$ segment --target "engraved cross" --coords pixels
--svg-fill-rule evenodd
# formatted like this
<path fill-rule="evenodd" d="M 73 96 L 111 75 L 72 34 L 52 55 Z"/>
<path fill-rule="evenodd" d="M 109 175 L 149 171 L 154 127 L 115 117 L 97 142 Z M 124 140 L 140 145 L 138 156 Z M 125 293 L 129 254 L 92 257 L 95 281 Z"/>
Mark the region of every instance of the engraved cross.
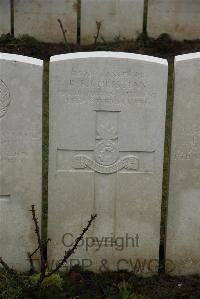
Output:
<path fill-rule="evenodd" d="M 10 199 L 10 194 L 0 194 L 0 202 L 8 202 Z"/>
<path fill-rule="evenodd" d="M 120 109 L 109 109 L 104 107 L 104 109 L 96 109 L 96 127 L 95 146 L 93 150 L 82 151 L 62 149 L 58 149 L 57 154 L 57 171 L 83 171 L 83 176 L 85 172 L 94 172 L 94 199 L 95 203 L 94 212 L 98 214 L 99 216 L 95 223 L 95 236 L 97 237 L 110 236 L 111 232 L 115 234 L 115 205 L 117 194 L 117 180 L 118 172 L 152 173 L 152 155 L 154 155 L 154 151 L 150 152 L 144 152 L 137 153 L 130 151 L 126 152 L 119 149 L 119 123 Z"/>

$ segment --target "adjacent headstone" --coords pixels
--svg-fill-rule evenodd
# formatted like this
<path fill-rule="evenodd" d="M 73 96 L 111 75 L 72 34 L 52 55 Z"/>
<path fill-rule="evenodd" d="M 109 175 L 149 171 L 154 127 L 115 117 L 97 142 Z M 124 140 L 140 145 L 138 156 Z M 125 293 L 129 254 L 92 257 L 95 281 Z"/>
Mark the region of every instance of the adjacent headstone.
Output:
<path fill-rule="evenodd" d="M 64 38 L 61 26 L 62 23 L 68 43 L 76 43 L 77 39 L 77 0 L 36 0 L 32 1 L 28 0 L 15 0 L 14 9 L 15 36 L 18 37 L 23 34 L 27 34 L 39 40 L 46 42 L 64 42 Z M 61 24 L 59 24 L 58 20 L 60 20 Z"/>
<path fill-rule="evenodd" d="M 100 42 L 120 40 L 131 40 L 135 39 L 142 33 L 143 25 L 143 19 L 144 1 L 138 0 L 81 0 L 81 44 L 91 44 L 95 42 Z"/>
<path fill-rule="evenodd" d="M 157 271 L 159 252 L 160 228 L 160 219 L 162 187 L 163 157 L 167 79 L 167 62 L 162 59 L 134 54 L 103 52 L 94 52 L 52 56 L 50 66 L 50 135 L 49 178 L 49 237 L 53 240 L 49 246 L 49 265 L 55 267 L 56 263 L 83 229 L 92 214 L 98 213 L 97 219 L 74 256 L 69 259 L 68 266 L 77 263 L 86 268 L 97 271 L 108 269 L 113 270 L 126 269 L 138 272 L 152 273 Z"/>
<path fill-rule="evenodd" d="M 175 266 L 173 274 L 193 274 L 200 273 L 200 259 L 199 255 L 200 241 L 199 233 L 200 229 L 200 173 L 199 169 L 200 163 L 200 75 L 200 53 L 177 56 L 175 64 L 175 84 L 174 103 L 173 126 L 170 173 L 170 186 L 168 215 L 167 236 L 166 249 L 167 259 L 172 260 Z"/>
<path fill-rule="evenodd" d="M 26 271 L 30 269 L 27 252 L 33 252 L 37 247 L 37 240 L 35 236 L 34 226 L 30 210 L 32 205 L 35 205 L 36 213 L 40 224 L 41 205 L 42 157 L 42 82 L 43 62 L 36 59 L 16 55 L 0 53 L 0 256 L 7 262 L 9 266 L 22 271 Z"/>
<path fill-rule="evenodd" d="M 6 34 L 10 33 L 11 29 L 11 12 L 10 1 L 6 0 L 1 0 L 0 3 L 0 37 L 2 34 Z"/>
<path fill-rule="evenodd" d="M 147 29 L 149 36 L 155 38 L 159 37 L 162 33 L 166 33 L 170 35 L 173 39 L 180 40 L 188 39 L 188 40 L 200 38 L 200 25 L 199 27 L 200 19 L 200 0 L 150 0 L 148 2 L 148 22 Z"/>

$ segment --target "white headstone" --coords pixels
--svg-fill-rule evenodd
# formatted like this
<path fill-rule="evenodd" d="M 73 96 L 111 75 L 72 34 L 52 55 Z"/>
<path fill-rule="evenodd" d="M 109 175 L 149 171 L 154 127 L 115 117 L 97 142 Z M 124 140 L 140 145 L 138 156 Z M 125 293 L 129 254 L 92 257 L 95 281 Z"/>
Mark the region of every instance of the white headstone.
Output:
<path fill-rule="evenodd" d="M 118 39 L 123 40 L 131 40 L 135 39 L 142 33 L 143 27 L 143 17 L 144 1 L 138 0 L 81 0 L 81 44 L 90 44 L 94 43 L 97 32 L 97 22 L 100 23 L 100 27 L 99 36 L 97 42 L 109 41 L 113 41 Z"/>
<path fill-rule="evenodd" d="M 30 211 L 31 207 L 34 204 L 40 222 L 41 207 L 42 157 L 42 82 L 43 62 L 39 60 L 27 57 L 16 55 L 0 53 L 0 256 L 7 262 L 9 266 L 22 271 L 29 270 L 29 263 L 27 259 L 27 252 L 33 252 L 37 247 L 37 242 L 32 221 L 32 216 Z"/>
<path fill-rule="evenodd" d="M 148 22 L 147 29 L 149 36 L 156 38 L 160 36 L 162 33 L 166 33 L 170 35 L 173 39 L 180 40 L 188 39 L 188 40 L 200 38 L 200 25 L 199 27 L 200 19 L 200 0 L 150 0 L 148 2 Z"/>
<path fill-rule="evenodd" d="M 49 249 L 49 261 L 51 265 L 61 258 L 68 245 L 78 236 L 92 214 L 97 213 L 97 220 L 86 236 L 90 238 L 90 249 L 86 250 L 86 240 L 69 262 L 75 263 L 74 258 L 78 258 L 81 265 L 93 270 L 98 271 L 104 268 L 104 259 L 108 260 L 105 268 L 114 269 L 133 268 L 136 261 L 145 263 L 144 272 L 148 272 L 158 264 L 160 229 L 160 219 L 162 184 L 163 153 L 167 78 L 167 62 L 163 59 L 133 54 L 105 52 L 91 52 L 55 56 L 51 58 L 50 73 L 50 125 L 49 188 L 49 236 L 52 240 Z"/>
<path fill-rule="evenodd" d="M 175 84 L 174 103 L 173 126 L 173 137 L 172 135 L 170 186 L 168 214 L 167 237 L 166 250 L 167 258 L 173 261 L 175 265 L 174 274 L 191 274 L 200 273 L 200 261 L 199 257 L 200 239 L 199 235 L 200 227 L 200 173 L 199 169 L 200 161 L 200 73 L 200 53 L 177 56 L 175 64 Z"/>
<path fill-rule="evenodd" d="M 77 39 L 77 0 L 36 0 L 32 1 L 28 0 L 15 0 L 14 9 L 15 36 L 19 36 L 25 34 L 32 36 L 39 40 L 46 42 L 64 42 L 64 39 L 62 31 L 58 21 L 59 18 L 62 23 L 64 30 L 66 30 L 66 37 L 68 42 L 72 43 L 76 43 Z"/>
<path fill-rule="evenodd" d="M 1 0 L 0 3 L 0 37 L 2 34 L 6 34 L 10 33 L 11 29 L 11 12 L 10 1 L 6 0 Z"/>

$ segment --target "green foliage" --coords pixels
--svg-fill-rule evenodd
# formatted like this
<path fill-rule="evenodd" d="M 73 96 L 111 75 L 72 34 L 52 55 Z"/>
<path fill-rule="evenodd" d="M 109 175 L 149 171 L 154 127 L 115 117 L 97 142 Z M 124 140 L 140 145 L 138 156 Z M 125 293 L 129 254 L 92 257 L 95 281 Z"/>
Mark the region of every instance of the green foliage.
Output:
<path fill-rule="evenodd" d="M 39 43 L 35 38 L 26 34 L 19 36 L 18 41 L 18 43 L 22 46 L 26 46 L 28 48 L 37 48 Z"/>
<path fill-rule="evenodd" d="M 18 273 L 14 271 L 11 274 L 6 271 L 2 270 L 0 273 L 0 299 L 33 299 L 31 298 L 37 299 L 41 299 L 60 298 L 61 293 L 62 295 L 63 280 L 57 273 L 48 278 L 45 278 L 41 285 L 37 283 L 39 282 L 40 274 L 36 274 L 32 276 L 27 275 Z"/>
<path fill-rule="evenodd" d="M 3 43 L 1 44 L 6 43 L 13 42 L 14 38 L 9 34 L 2 34 L 0 37 L 0 43 Z"/>
<path fill-rule="evenodd" d="M 135 294 L 134 295 L 132 287 L 128 282 L 122 281 L 124 282 L 119 283 L 118 287 L 119 291 L 119 294 L 117 298 L 120 299 L 151 299 L 145 296 L 146 295 Z"/>
<path fill-rule="evenodd" d="M 130 286 L 127 282 L 124 281 L 122 282 L 118 285 L 119 291 L 119 299 L 131 299 L 132 294 L 132 290 Z"/>
<path fill-rule="evenodd" d="M 62 290 L 63 286 L 63 280 L 60 276 L 59 274 L 54 274 L 49 277 L 46 277 L 42 282 L 40 286 L 42 289 L 46 289 L 52 287 L 54 287 L 60 290 Z M 32 283 L 37 286 L 40 278 L 40 273 L 37 273 L 30 278 Z M 46 274 L 48 274 L 47 272 Z"/>
<path fill-rule="evenodd" d="M 2 270 L 0 273 L 0 299 L 34 299 L 69 298 L 94 299 L 92 298 L 101 299 L 103 298 L 108 299 L 151 299 L 139 294 L 135 294 L 133 289 L 134 283 L 130 283 L 122 279 L 121 275 L 112 273 L 98 274 L 87 273 L 85 272 L 77 273 L 78 280 L 71 279 L 66 275 L 64 279 L 58 274 L 54 274 L 47 278 L 45 278 L 41 285 L 38 283 L 40 278 L 40 273 L 30 276 L 27 274 L 21 274 L 14 271 L 12 273 Z"/>
<path fill-rule="evenodd" d="M 137 294 L 133 294 L 131 298 L 129 299 L 149 299 L 151 298 L 144 295 Z"/>
<path fill-rule="evenodd" d="M 28 290 L 30 286 L 30 281 L 28 276 L 22 274 L 18 274 L 18 273 L 14 271 L 11 273 L 1 270 L 0 273 L 0 298 L 4 299 L 19 298 L 29 298 L 27 294 L 26 295 L 26 290 Z"/>

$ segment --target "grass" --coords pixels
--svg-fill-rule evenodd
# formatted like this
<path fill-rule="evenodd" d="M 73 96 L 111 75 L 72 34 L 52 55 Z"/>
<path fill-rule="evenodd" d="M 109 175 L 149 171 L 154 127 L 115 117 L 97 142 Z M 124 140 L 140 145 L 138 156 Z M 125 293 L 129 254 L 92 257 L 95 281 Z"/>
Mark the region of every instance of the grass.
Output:
<path fill-rule="evenodd" d="M 169 59 L 168 61 L 169 65 L 168 76 L 168 89 L 166 113 L 165 137 L 164 157 L 163 174 L 162 198 L 161 215 L 161 222 L 160 243 L 160 267 L 163 272 L 164 270 L 164 264 L 165 252 L 164 254 L 165 246 L 166 227 L 167 209 L 168 202 L 169 180 L 169 174 L 170 156 L 171 140 L 172 126 L 173 104 L 173 95 L 174 79 L 173 81 L 174 74 L 174 70 L 173 59 Z"/>
<path fill-rule="evenodd" d="M 44 280 L 40 287 L 37 286 L 37 282 L 39 275 L 30 276 L 25 274 L 19 274 L 14 271 L 10 273 L 2 270 L 0 272 L 0 298 L 4 299 L 19 298 L 27 299 L 36 298 L 44 299 L 59 298 L 77 298 L 88 299 L 92 298 L 103 299 L 101 298 L 110 299 L 151 299 L 146 294 L 142 294 L 134 291 L 134 284 L 125 280 L 122 274 L 114 283 L 113 277 L 109 274 L 105 274 L 105 278 L 100 275 L 94 275 L 92 278 L 90 273 L 85 276 L 79 274 L 79 278 L 71 279 L 69 275 L 68 277 L 62 277 L 58 274 L 54 274 L 50 279 Z"/>
<path fill-rule="evenodd" d="M 5 299 L 13 299 L 11 298 L 24 299 L 59 299 L 63 298 L 68 299 L 113 299 L 179 299 L 200 298 L 200 290 L 199 285 L 200 281 L 200 277 L 196 276 L 186 278 L 182 277 L 157 276 L 146 278 L 136 277 L 134 274 L 126 272 L 108 272 L 96 274 L 89 272 L 82 272 L 81 269 L 76 269 L 62 275 L 63 276 L 56 275 L 44 283 L 41 287 L 37 287 L 36 283 L 37 277 L 31 277 L 25 274 L 7 273 L 4 271 L 0 271 L 0 298 Z"/>
<path fill-rule="evenodd" d="M 42 210 L 43 214 L 42 221 L 42 234 L 43 240 L 47 240 L 47 224 L 48 216 L 47 218 L 48 208 L 48 162 L 49 134 L 49 64 L 48 62 L 44 62 L 43 84 L 43 182 L 42 187 L 43 185 L 42 192 L 43 197 L 42 206 Z"/>

